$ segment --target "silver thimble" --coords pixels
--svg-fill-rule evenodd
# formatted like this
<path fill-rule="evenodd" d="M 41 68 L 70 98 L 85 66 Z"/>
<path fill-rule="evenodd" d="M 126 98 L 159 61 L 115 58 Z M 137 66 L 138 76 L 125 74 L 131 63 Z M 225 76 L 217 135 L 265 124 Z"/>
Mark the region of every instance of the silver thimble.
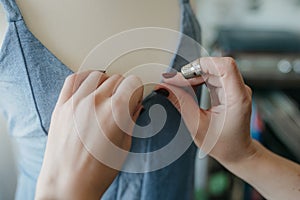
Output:
<path fill-rule="evenodd" d="M 200 61 L 199 59 L 195 61 L 190 63 L 189 64 L 184 66 L 181 68 L 181 72 L 184 78 L 187 79 L 188 79 L 200 76 L 204 74 L 202 70 L 201 71 Z"/>

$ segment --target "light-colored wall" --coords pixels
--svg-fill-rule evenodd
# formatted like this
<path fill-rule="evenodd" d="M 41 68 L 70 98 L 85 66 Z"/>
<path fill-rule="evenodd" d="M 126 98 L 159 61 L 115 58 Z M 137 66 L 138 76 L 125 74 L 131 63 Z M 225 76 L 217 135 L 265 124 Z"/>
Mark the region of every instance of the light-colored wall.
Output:
<path fill-rule="evenodd" d="M 15 152 L 14 144 L 12 140 L 9 136 L 7 132 L 7 128 L 6 123 L 4 119 L 0 113 L 0 200 L 9 200 L 14 198 L 14 195 L 17 182 L 17 170 L 16 168 L 14 156 L 16 151 Z M 0 47 L 2 44 L 2 39 L 6 31 L 7 24 L 3 10 L 1 4 L 0 7 L 0 39 L 1 37 L 0 43 Z"/>
<path fill-rule="evenodd" d="M 5 15 L 2 7 L 0 4 L 0 47 L 2 44 L 4 35 L 5 35 L 7 24 L 5 17 Z"/>
<path fill-rule="evenodd" d="M 16 187 L 17 181 L 17 171 L 15 163 L 15 146 L 12 140 L 7 133 L 7 131 L 5 121 L 1 115 L 0 117 L 0 200 L 6 200 L 13 199 Z"/>

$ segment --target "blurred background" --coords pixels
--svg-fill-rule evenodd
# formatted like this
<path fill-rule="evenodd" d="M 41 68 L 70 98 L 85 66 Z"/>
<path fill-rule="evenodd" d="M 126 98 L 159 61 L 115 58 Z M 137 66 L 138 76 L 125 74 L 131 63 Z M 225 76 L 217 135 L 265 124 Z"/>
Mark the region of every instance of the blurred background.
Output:
<path fill-rule="evenodd" d="M 300 164 L 300 114 L 299 110 L 300 94 L 300 0 L 198 0 L 196 12 L 202 28 L 203 46 L 214 56 L 231 56 L 235 58 L 246 82 L 253 89 L 253 109 L 251 123 L 251 131 L 252 137 L 258 140 L 270 150 Z M 255 200 L 265 199 L 258 192 L 238 178 L 233 175 L 211 158 L 196 159 L 196 177 L 195 192 L 197 200 L 207 199 L 212 200 L 218 199 Z"/>
<path fill-rule="evenodd" d="M 299 109 L 300 95 L 300 22 L 300 0 L 196 0 L 196 7 L 195 12 L 202 27 L 203 45 L 213 56 L 231 56 L 235 58 L 246 81 L 253 89 L 253 110 L 251 126 L 251 135 L 271 150 L 296 162 L 300 163 L 300 113 Z M 210 158 L 196 159 L 196 172 L 195 193 L 196 199 L 238 199 L 250 200 L 263 199 L 261 195 L 248 185 L 230 173 L 220 165 Z M 13 142 L 7 133 L 5 122 L 0 115 L 0 200 L 12 199 L 16 185 L 16 175 L 15 158 L 18 154 Z M 0 7 L 0 23 L 5 23 L 2 7 Z M 6 30 L 0 30 L 0 35 L 4 34 Z M 209 101 L 203 106 L 209 106 Z"/>

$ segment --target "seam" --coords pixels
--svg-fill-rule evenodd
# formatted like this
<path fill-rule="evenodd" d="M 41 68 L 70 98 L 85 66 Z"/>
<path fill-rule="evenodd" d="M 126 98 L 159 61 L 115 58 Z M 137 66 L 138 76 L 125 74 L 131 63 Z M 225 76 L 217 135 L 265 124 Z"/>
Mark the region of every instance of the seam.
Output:
<path fill-rule="evenodd" d="M 48 136 L 47 132 L 44 127 L 42 123 L 41 116 L 39 112 L 35 96 L 35 93 L 34 95 L 31 79 L 29 73 L 27 64 L 24 51 L 22 45 L 20 37 L 18 32 L 18 28 L 15 22 L 13 22 L 13 23 L 15 27 L 18 40 L 20 47 L 21 52 L 24 64 L 27 76 L 27 77 L 29 84 L 31 92 L 31 93 L 33 100 L 36 112 L 37 113 L 40 124 L 40 125 L 42 129 L 46 136 L 47 134 Z"/>

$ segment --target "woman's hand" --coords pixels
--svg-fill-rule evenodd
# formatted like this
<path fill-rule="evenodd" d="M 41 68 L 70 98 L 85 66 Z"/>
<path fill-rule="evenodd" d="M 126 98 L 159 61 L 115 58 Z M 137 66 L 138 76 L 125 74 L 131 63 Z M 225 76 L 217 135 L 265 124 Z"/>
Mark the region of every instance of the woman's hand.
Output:
<path fill-rule="evenodd" d="M 232 58 L 200 58 L 201 67 L 205 75 L 201 77 L 193 78 L 186 81 L 179 72 L 175 77 L 164 79 L 164 84 L 158 87 L 163 87 L 169 90 L 170 94 L 168 98 L 182 114 L 184 121 L 194 137 L 195 143 L 204 151 L 219 161 L 223 163 L 235 162 L 255 154 L 250 136 L 251 97 L 251 90 L 243 81 L 235 62 Z M 189 86 L 197 86 L 205 83 L 210 91 L 212 106 L 209 110 L 204 110 L 199 107 L 193 96 L 188 93 L 186 87 Z M 198 114 L 199 120 L 195 119 Z M 181 89 L 185 86 L 185 90 Z"/>
<path fill-rule="evenodd" d="M 126 154 L 118 155 L 114 154 L 118 167 L 114 169 L 96 159 L 87 149 L 84 142 L 79 138 L 87 136 L 89 145 L 100 147 L 98 153 L 105 157 L 111 157 L 110 149 L 106 149 L 109 145 L 106 139 L 118 147 L 128 152 L 131 146 L 131 133 L 134 123 L 138 116 L 142 108 L 141 103 L 143 92 L 142 82 L 136 76 L 130 76 L 126 78 L 119 75 L 114 75 L 109 77 L 105 74 L 98 71 L 90 71 L 69 76 L 66 80 L 52 116 L 47 145 L 43 164 L 37 185 L 36 199 L 99 199 L 109 186 L 121 168 L 126 158 Z M 126 130 L 119 128 L 118 119 L 123 124 L 127 124 Z M 129 106 L 129 114 L 125 115 L 123 110 L 128 110 Z"/>
<path fill-rule="evenodd" d="M 300 166 L 271 152 L 255 141 L 250 138 L 251 93 L 251 89 L 245 85 L 236 65 L 235 61 L 231 58 L 201 58 L 200 61 L 205 76 L 186 80 L 179 74 L 172 78 L 163 80 L 166 83 L 160 86 L 168 89 L 170 94 L 168 98 L 181 113 L 187 126 L 191 132 L 198 147 L 216 159 L 229 170 L 253 186 L 267 199 L 299 199 L 300 191 L 299 187 L 300 183 Z M 196 86 L 204 83 L 205 82 L 210 92 L 212 104 L 211 109 L 207 110 L 200 109 L 193 96 L 178 86 Z M 206 149 L 207 145 L 212 147 L 212 149 Z M 194 117 L 199 116 L 198 122 Z M 195 125 L 199 126 L 195 130 Z M 217 132 L 220 131 L 220 136 Z"/>

